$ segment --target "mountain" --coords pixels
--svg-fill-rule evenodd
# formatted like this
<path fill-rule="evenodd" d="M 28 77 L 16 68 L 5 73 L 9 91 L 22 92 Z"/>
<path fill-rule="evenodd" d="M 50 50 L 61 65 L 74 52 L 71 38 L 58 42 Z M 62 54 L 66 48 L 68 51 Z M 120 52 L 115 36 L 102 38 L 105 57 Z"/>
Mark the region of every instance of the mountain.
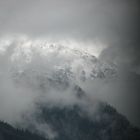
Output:
<path fill-rule="evenodd" d="M 11 76 L 15 83 L 16 83 L 21 86 L 29 86 L 38 89 L 42 89 L 43 91 L 44 92 L 50 88 L 64 90 L 70 87 L 71 86 L 79 86 L 80 83 L 84 84 L 85 82 L 89 81 L 93 81 L 98 79 L 101 80 L 109 80 L 117 77 L 117 67 L 115 64 L 101 61 L 95 56 L 91 53 L 79 48 L 72 48 L 68 46 L 64 46 L 60 44 L 49 44 L 45 43 L 47 44 L 42 45 L 40 49 L 36 50 L 38 46 L 31 44 L 35 46 L 37 47 L 30 49 L 26 52 L 24 48 L 20 48 L 20 51 L 14 52 L 13 51 L 12 56 L 16 56 L 13 59 L 12 63 L 11 72 Z M 30 58 L 30 61 L 27 60 Z"/>
<path fill-rule="evenodd" d="M 140 130 L 137 128 L 131 125 L 127 119 L 123 116 L 119 114 L 116 110 L 107 104 L 105 103 L 100 103 L 99 108 L 94 114 L 95 115 L 91 117 L 86 111 L 81 109 L 80 106 L 58 107 L 44 107 L 40 110 L 42 110 L 42 117 L 45 121 L 45 123 L 49 124 L 55 133 L 56 136 L 52 139 L 55 140 L 107 140 L 139 140 L 140 138 Z M 2 122 L 0 122 L 0 140 L 46 140 L 46 139 L 33 133 L 26 130 L 21 130 L 13 128 L 13 127 L 6 123 Z"/>
<path fill-rule="evenodd" d="M 95 94 L 105 93 L 104 88 L 100 90 L 105 84 L 105 90 L 110 88 L 108 84 L 106 88 L 106 83 L 111 83 L 118 78 L 117 65 L 115 64 L 102 61 L 100 59 L 84 49 L 66 46 L 59 44 L 52 44 L 29 40 L 24 40 L 15 42 L 5 51 L 3 55 L 0 55 L 0 63 L 3 66 L 0 70 L 0 78 L 2 84 L 1 88 L 3 92 L 1 97 L 5 97 L 3 101 L 4 105 L 14 110 L 15 112 L 12 117 L 14 119 L 14 115 L 18 115 L 18 120 L 14 120 L 17 125 L 21 128 L 27 129 L 28 131 L 17 130 L 9 125 L 1 122 L 0 125 L 0 140 L 42 140 L 44 139 L 34 134 L 39 134 L 44 137 L 55 140 L 140 140 L 140 130 L 129 123 L 127 119 L 116 111 L 114 108 L 109 105 L 98 100 L 98 96 Z M 7 106 L 7 99 L 5 95 L 13 97 L 9 101 L 11 106 Z M 94 106 L 94 102 L 98 102 L 98 106 Z M 8 85 L 11 90 L 6 90 Z M 11 47 L 16 46 L 15 49 Z M 90 94 L 89 92 L 88 88 L 90 88 Z M 9 121 L 12 118 L 8 118 Z"/>

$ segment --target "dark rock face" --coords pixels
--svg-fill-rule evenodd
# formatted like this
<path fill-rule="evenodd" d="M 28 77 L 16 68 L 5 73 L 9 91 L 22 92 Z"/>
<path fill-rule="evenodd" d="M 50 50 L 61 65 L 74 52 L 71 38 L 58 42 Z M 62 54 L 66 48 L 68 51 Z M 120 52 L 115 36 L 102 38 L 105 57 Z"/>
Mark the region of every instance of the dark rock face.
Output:
<path fill-rule="evenodd" d="M 129 123 L 125 117 L 121 115 L 114 109 L 108 105 L 106 104 L 100 104 L 99 109 L 92 118 L 90 118 L 85 114 L 87 113 L 83 111 L 77 106 L 69 107 L 57 108 L 59 107 L 48 108 L 44 108 L 42 112 L 43 119 L 50 125 L 51 125 L 54 131 L 58 134 L 55 140 L 106 140 L 138 140 L 140 137 L 140 130 L 134 127 Z"/>

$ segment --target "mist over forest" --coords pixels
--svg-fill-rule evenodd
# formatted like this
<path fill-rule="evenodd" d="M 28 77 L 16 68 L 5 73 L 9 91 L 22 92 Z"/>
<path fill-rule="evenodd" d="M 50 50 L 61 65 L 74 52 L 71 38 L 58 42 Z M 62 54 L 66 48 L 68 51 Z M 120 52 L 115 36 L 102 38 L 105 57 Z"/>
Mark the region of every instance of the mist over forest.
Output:
<path fill-rule="evenodd" d="M 138 0 L 71 0 L 72 1 L 64 0 L 39 0 L 41 1 L 33 0 L 0 0 L 0 92 L 0 140 L 16 140 L 32 139 L 41 140 L 45 139 L 60 140 L 88 140 L 92 139 L 103 140 L 139 139 L 140 133 L 140 113 L 139 109 L 140 93 L 140 59 L 139 22 L 140 4 Z"/>

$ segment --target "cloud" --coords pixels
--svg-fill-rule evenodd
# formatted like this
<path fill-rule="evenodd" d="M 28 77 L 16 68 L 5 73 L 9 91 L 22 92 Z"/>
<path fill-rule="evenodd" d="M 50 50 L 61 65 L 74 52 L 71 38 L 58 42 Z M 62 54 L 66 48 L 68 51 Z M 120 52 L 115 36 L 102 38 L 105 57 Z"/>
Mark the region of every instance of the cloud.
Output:
<path fill-rule="evenodd" d="M 0 2 L 1 8 L 0 6 L 1 11 L 0 18 L 1 23 L 0 25 L 1 33 L 23 33 L 34 36 L 50 36 L 58 38 L 68 38 L 70 37 L 80 39 L 91 39 L 96 38 L 104 39 L 108 41 L 114 40 L 118 40 L 119 36 L 124 36 L 124 33 L 129 34 L 136 33 L 132 30 L 137 27 L 135 27 L 136 16 L 138 16 L 138 11 L 137 0 L 132 1 L 130 0 L 117 1 L 105 0 L 106 1 L 98 0 L 90 0 L 86 1 L 82 0 L 70 0 L 72 1 L 64 0 L 59 0 L 59 2 L 56 0 L 51 1 L 47 0 L 46 1 L 42 0 L 38 1 L 31 0 L 27 1 L 27 0 L 23 1 L 19 0 L 7 0 L 3 1 L 1 0 Z"/>
<path fill-rule="evenodd" d="M 88 74 L 90 70 L 88 67 L 91 66 L 85 63 L 87 62 L 83 62 L 83 56 L 88 54 L 91 55 L 92 49 L 90 49 L 91 51 L 81 48 L 81 42 L 79 46 L 74 48 L 75 42 L 73 42 L 74 45 L 62 41 L 55 43 L 50 43 L 49 41 L 42 39 L 31 39 L 26 36 L 17 36 L 14 38 L 13 36 L 11 37 L 2 38 L 0 42 L 0 67 L 1 65 L 0 74 L 0 120 L 4 120 L 13 125 L 24 128 L 28 128 L 32 127 L 41 134 L 45 135 L 47 137 L 52 137 L 56 135 L 48 124 L 41 121 L 38 121 L 37 117 L 40 113 L 40 106 L 47 104 L 51 106 L 70 106 L 76 104 L 80 104 L 86 101 L 78 97 L 83 93 L 77 92 L 78 83 L 80 79 L 80 74 L 77 73 L 79 72 L 81 67 L 83 70 L 84 64 L 88 65 L 84 68 Z M 75 44 L 78 45 L 78 42 Z"/>
<path fill-rule="evenodd" d="M 0 99 L 0 119 L 5 119 L 12 124 L 16 120 L 20 121 L 24 112 L 30 112 L 34 113 L 38 111 L 36 103 L 41 102 L 45 102 L 45 99 L 51 102 L 60 104 L 61 99 L 64 98 L 62 104 L 72 104 L 78 101 L 75 96 L 71 96 L 72 87 L 64 92 L 58 92 L 60 99 L 56 100 L 55 96 L 56 90 L 50 89 L 50 85 L 45 87 L 43 86 L 49 84 L 44 82 L 44 75 L 39 79 L 34 74 L 35 71 L 39 74 L 53 70 L 56 64 L 63 64 L 66 62 L 73 62 L 73 69 L 79 70 L 76 74 L 78 75 L 83 67 L 83 61 L 72 61 L 77 58 L 71 54 L 69 55 L 58 55 L 57 52 L 49 53 L 45 49 L 41 53 L 39 47 L 46 46 L 45 40 L 59 43 L 68 46 L 85 51 L 98 57 L 99 61 L 105 61 L 108 63 L 115 63 L 118 69 L 119 77 L 118 81 L 112 81 L 108 83 L 98 80 L 92 83 L 90 80 L 84 85 L 78 81 L 75 82 L 84 89 L 90 96 L 95 97 L 108 102 L 117 108 L 121 113 L 126 115 L 132 122 L 139 125 L 139 110 L 138 112 L 139 92 L 140 57 L 139 40 L 139 0 L 86 0 L 88 1 L 80 0 L 54 0 L 50 1 L 39 0 L 41 1 L 33 0 L 0 0 L 0 28 L 1 32 L 0 34 L 1 38 L 0 45 L 0 63 L 1 67 L 0 72 L 0 92 L 1 90 Z M 43 98 L 45 96 L 43 93 L 45 88 L 49 89 L 47 97 Z M 22 80 L 15 79 L 14 74 L 22 76 Z M 3 35 L 8 38 L 4 40 Z M 87 74 L 90 69 L 86 69 Z M 67 92 L 66 96 L 62 96 L 66 92 Z M 41 80 L 43 84 L 39 84 Z M 60 87 L 55 83 L 56 87 Z M 31 37 L 29 39 L 26 35 Z M 19 36 L 14 34 L 20 34 Z M 15 71 L 19 71 L 16 74 Z M 26 65 L 27 63 L 31 65 Z"/>

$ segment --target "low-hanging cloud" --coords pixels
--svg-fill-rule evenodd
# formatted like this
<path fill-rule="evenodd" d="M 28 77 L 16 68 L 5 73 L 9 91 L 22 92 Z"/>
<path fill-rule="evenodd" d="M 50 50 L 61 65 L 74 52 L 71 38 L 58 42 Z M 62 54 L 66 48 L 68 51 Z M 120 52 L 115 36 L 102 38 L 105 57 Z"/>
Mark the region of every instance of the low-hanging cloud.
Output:
<path fill-rule="evenodd" d="M 0 67 L 1 65 L 0 74 L 0 119 L 6 121 L 15 126 L 18 126 L 24 128 L 30 128 L 30 125 L 34 127 L 34 131 L 38 131 L 47 137 L 53 138 L 57 133 L 52 131 L 49 125 L 41 121 L 39 123 L 36 119 L 36 116 L 40 114 L 40 105 L 42 106 L 46 105 L 53 106 L 70 106 L 76 104 L 83 104 L 85 101 L 78 97 L 76 89 L 78 86 L 80 89 L 81 73 L 84 69 L 87 78 L 90 78 L 91 66 L 93 59 L 96 63 L 97 59 L 94 55 L 93 57 L 92 51 L 87 50 L 80 47 L 74 47 L 75 43 L 71 44 L 64 43 L 64 41 L 60 41 L 56 43 L 45 40 L 40 40 L 31 39 L 27 37 L 23 36 L 16 36 L 16 38 L 11 38 L 13 37 L 2 38 L 0 44 Z M 92 44 L 97 45 L 98 43 Z M 76 45 L 79 43 L 77 41 Z M 69 46 L 64 46 L 67 44 Z"/>

